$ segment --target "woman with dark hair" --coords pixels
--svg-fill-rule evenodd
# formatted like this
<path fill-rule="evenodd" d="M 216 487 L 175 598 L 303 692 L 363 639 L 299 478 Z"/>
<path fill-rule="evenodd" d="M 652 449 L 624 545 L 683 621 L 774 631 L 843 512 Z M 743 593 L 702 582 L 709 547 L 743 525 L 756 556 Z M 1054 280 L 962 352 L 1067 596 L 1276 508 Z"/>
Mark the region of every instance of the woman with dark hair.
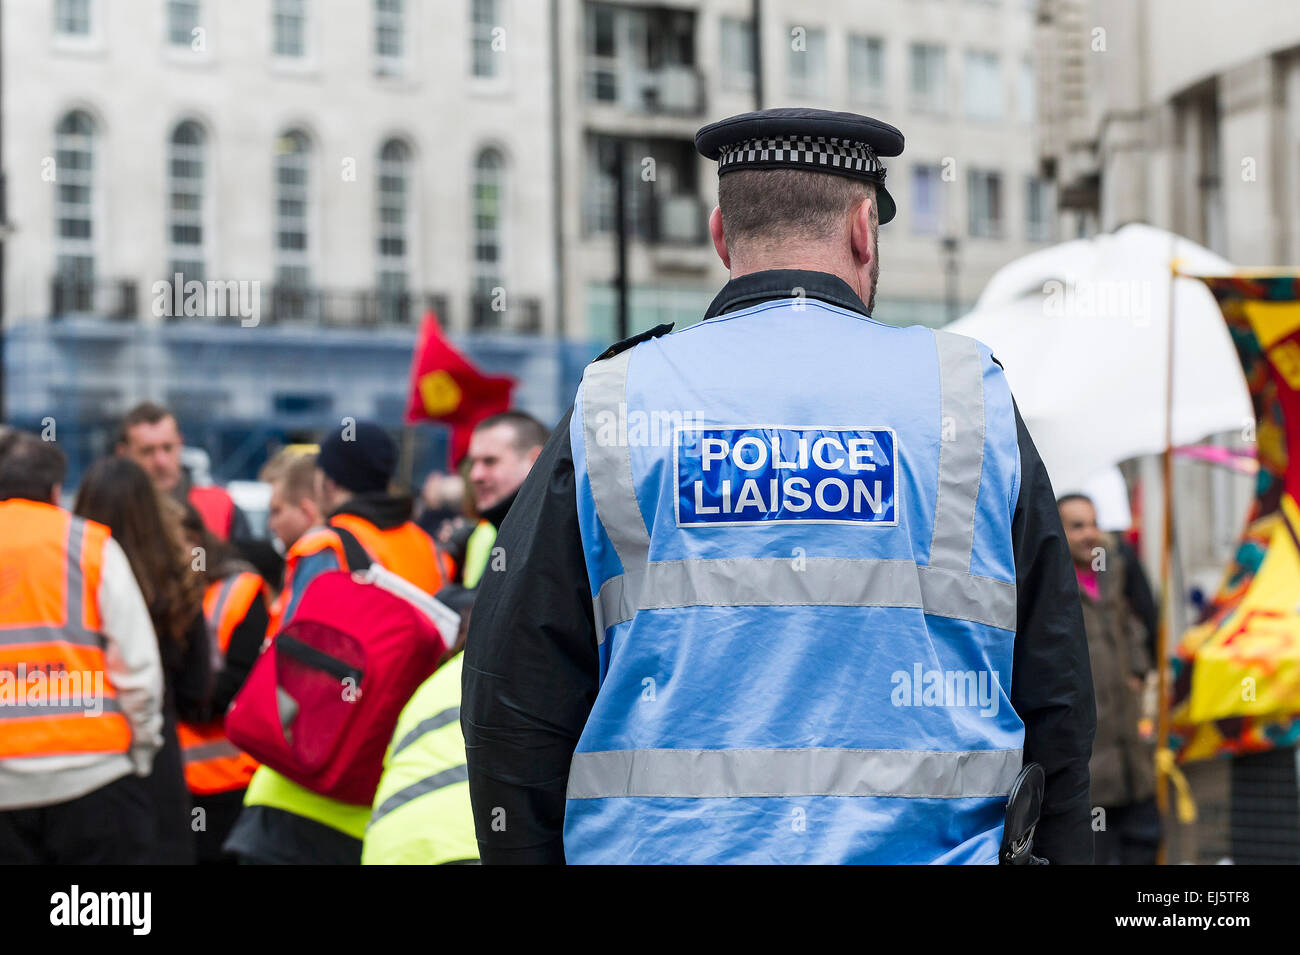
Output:
<path fill-rule="evenodd" d="M 210 643 L 213 677 L 207 723 L 195 723 L 184 717 L 178 731 L 186 780 L 196 808 L 202 810 L 206 824 L 196 835 L 199 864 L 236 863 L 236 856 L 223 852 L 222 846 L 242 809 L 244 795 L 257 763 L 232 745 L 224 733 L 224 715 L 257 660 L 269 623 L 269 592 L 263 577 L 229 544 L 222 541 L 206 527 L 196 508 L 185 504 L 181 524 L 186 548 L 205 555 L 203 611 Z"/>
<path fill-rule="evenodd" d="M 163 864 L 194 864 L 195 838 L 191 822 L 191 801 L 185 781 L 177 733 L 179 718 L 201 720 L 206 714 L 211 672 L 207 634 L 202 613 L 205 577 L 192 568 L 191 556 L 181 542 L 179 505 L 159 495 L 145 471 L 127 457 L 110 457 L 97 462 L 83 479 L 73 511 L 76 515 L 105 524 L 125 553 L 142 592 L 157 634 L 164 673 L 163 746 L 156 756 L 152 773 L 144 782 L 154 801 L 158 836 L 156 848 L 148 861 Z"/>

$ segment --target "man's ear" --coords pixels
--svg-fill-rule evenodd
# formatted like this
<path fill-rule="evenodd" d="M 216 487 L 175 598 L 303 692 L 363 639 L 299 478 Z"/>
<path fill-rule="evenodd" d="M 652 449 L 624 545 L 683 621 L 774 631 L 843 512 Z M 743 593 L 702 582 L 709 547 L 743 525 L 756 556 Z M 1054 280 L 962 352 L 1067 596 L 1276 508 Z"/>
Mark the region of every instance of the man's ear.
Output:
<path fill-rule="evenodd" d="M 543 446 L 536 446 L 529 451 L 527 455 L 530 468 L 534 465 L 543 450 Z"/>
<path fill-rule="evenodd" d="M 51 486 L 50 498 L 50 502 L 54 507 L 59 507 L 61 503 L 61 488 L 59 484 L 55 484 Z"/>
<path fill-rule="evenodd" d="M 731 263 L 724 236 L 721 209 L 716 205 L 709 217 L 709 231 L 717 254 L 726 268 L 730 271 Z"/>
<path fill-rule="evenodd" d="M 856 266 L 863 268 L 869 266 L 876 255 L 873 238 L 872 217 L 875 201 L 873 196 L 860 203 L 855 212 L 851 223 L 851 240 Z"/>

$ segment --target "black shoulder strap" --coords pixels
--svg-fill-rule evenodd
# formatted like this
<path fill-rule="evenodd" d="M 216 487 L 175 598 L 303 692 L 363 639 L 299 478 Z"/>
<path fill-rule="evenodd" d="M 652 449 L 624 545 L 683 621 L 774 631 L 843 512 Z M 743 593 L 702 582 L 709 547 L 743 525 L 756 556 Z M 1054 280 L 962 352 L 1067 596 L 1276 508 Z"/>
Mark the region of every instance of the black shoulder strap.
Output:
<path fill-rule="evenodd" d="M 353 533 L 342 527 L 329 524 L 329 529 L 336 533 L 340 540 L 348 565 L 347 569 L 351 571 L 364 570 L 370 567 L 372 558 Z"/>
<path fill-rule="evenodd" d="M 618 354 L 643 342 L 670 333 L 674 326 L 673 322 L 659 325 L 653 328 L 623 340 L 612 345 L 597 357 L 596 361 L 605 360 L 613 357 Z"/>

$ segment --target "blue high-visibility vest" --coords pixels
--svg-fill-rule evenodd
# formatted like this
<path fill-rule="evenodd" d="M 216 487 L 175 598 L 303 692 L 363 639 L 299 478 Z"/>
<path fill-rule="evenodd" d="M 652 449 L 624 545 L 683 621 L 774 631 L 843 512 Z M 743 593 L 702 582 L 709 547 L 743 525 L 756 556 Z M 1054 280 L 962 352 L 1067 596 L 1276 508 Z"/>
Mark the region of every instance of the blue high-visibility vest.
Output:
<path fill-rule="evenodd" d="M 597 625 L 601 686 L 570 765 L 564 833 L 565 858 L 575 863 L 992 863 L 997 860 L 1007 793 L 1021 767 L 1024 727 L 1009 702 L 1017 601 L 1011 529 L 1021 467 L 1011 393 L 988 349 L 972 339 L 921 327 L 897 328 L 813 299 L 788 299 L 724 314 L 588 365 L 577 395 L 571 428 L 579 518 Z"/>

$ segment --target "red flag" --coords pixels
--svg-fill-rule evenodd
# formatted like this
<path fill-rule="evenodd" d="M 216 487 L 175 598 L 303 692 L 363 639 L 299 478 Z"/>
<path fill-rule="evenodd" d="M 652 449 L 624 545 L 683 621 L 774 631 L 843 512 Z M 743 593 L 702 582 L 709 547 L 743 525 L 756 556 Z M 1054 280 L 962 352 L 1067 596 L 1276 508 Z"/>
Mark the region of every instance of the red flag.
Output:
<path fill-rule="evenodd" d="M 451 466 L 456 467 L 467 453 L 472 430 L 479 422 L 493 414 L 509 410 L 514 378 L 484 375 L 444 337 L 434 314 L 431 310 L 425 314 L 412 360 L 409 397 L 405 418 L 407 424 L 423 421 L 435 421 L 451 426 Z"/>

